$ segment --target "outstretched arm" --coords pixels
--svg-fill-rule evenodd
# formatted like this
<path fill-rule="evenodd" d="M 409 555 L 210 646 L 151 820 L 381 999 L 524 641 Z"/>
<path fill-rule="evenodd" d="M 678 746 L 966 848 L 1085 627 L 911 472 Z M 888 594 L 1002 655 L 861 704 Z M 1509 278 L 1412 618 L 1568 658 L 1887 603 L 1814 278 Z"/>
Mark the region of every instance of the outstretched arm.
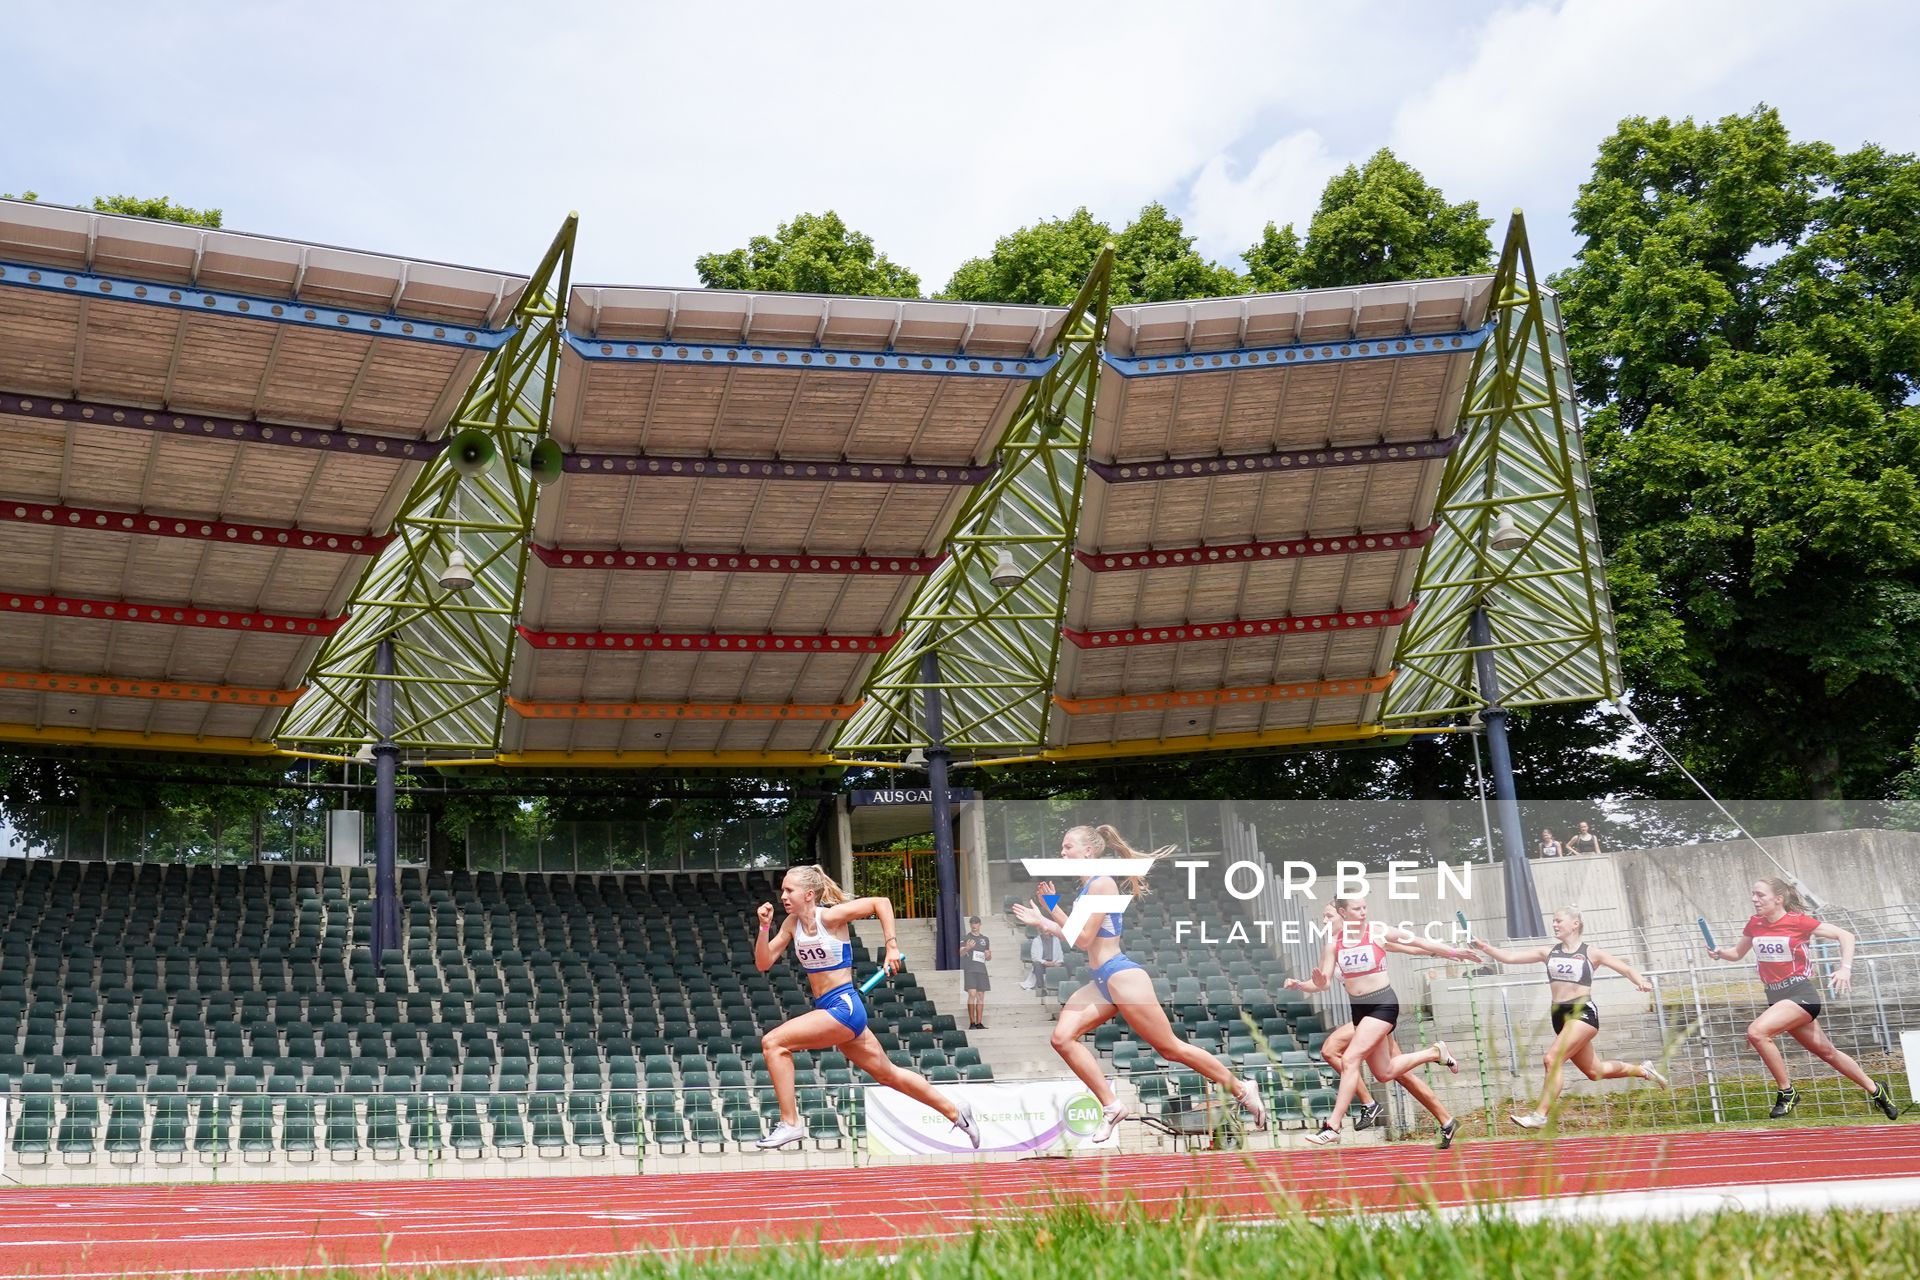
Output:
<path fill-rule="evenodd" d="M 1429 939 L 1412 931 L 1398 928 L 1388 930 L 1381 940 L 1386 950 L 1408 955 L 1429 955 L 1441 958 L 1477 962 L 1480 957 L 1474 952 Z"/>
<path fill-rule="evenodd" d="M 1096 913 L 1083 922 L 1076 937 L 1069 937 L 1065 928 L 1069 916 L 1056 906 L 1051 913 L 1036 903 L 1016 904 L 1010 909 L 1022 923 L 1061 939 L 1066 946 L 1085 951 L 1098 934 L 1104 919 L 1102 915 Z M 1117 886 L 1112 877 L 1096 877 L 1085 885 L 1084 892 L 1090 895 L 1111 895 L 1117 892 Z M 1043 882 L 1042 889 L 1051 891 L 1051 885 Z"/>
<path fill-rule="evenodd" d="M 1287 978 L 1283 984 L 1286 989 L 1312 993 L 1325 990 L 1329 983 L 1334 967 L 1335 943 L 1333 937 L 1329 937 L 1323 948 L 1319 964 L 1312 972 L 1308 979 Z"/>
<path fill-rule="evenodd" d="M 1470 941 L 1470 947 L 1487 958 L 1504 965 L 1523 965 L 1544 963 L 1548 954 L 1548 948 L 1538 947 L 1513 950 L 1499 948 L 1481 939 L 1475 938 Z"/>
<path fill-rule="evenodd" d="M 1752 938 L 1744 935 L 1732 947 L 1714 948 L 1709 949 L 1708 953 L 1711 957 L 1725 961 L 1738 961 L 1744 959 L 1750 952 L 1752 948 Z"/>
<path fill-rule="evenodd" d="M 1596 967 L 1604 967 L 1612 970 L 1627 978 L 1639 991 L 1649 992 L 1653 989 L 1650 981 L 1631 965 L 1625 961 L 1597 948 L 1590 948 L 1589 954 L 1592 962 Z"/>

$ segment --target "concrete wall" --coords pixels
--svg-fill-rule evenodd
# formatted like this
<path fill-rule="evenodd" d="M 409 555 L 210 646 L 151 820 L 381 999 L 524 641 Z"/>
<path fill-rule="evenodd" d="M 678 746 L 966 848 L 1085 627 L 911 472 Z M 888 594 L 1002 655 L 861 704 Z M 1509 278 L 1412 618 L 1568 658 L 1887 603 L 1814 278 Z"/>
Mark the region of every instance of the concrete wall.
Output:
<path fill-rule="evenodd" d="M 1645 924 L 1705 915 L 1710 921 L 1744 919 L 1750 912 L 1748 893 L 1752 881 L 1779 873 L 1768 853 L 1837 911 L 1870 912 L 1892 907 L 1920 906 L 1920 833 L 1874 828 L 1762 838 L 1765 854 L 1748 839 L 1680 847 L 1627 850 L 1611 856 L 1618 861 L 1621 885 L 1632 920 Z"/>

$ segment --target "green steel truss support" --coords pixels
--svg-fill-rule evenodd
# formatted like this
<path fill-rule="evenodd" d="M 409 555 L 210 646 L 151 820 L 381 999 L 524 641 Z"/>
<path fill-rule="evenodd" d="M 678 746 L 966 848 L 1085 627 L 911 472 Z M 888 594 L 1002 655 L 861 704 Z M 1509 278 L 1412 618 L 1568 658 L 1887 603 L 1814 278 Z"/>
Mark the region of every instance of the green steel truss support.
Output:
<path fill-rule="evenodd" d="M 955 524 L 947 559 L 917 592 L 902 623 L 904 635 L 875 669 L 864 691 L 865 703 L 834 743 L 838 752 L 903 751 L 926 745 L 921 654 L 937 651 L 946 745 L 961 755 L 1038 749 L 1046 736 L 1107 316 L 1112 246 L 1103 250 L 1068 311 L 1055 347 L 1062 358 L 1027 390 L 1003 439 L 996 475 L 972 494 Z M 1024 576 L 1010 587 L 993 586 L 989 576 L 1003 552 L 1011 555 Z"/>
<path fill-rule="evenodd" d="M 537 491 L 527 467 L 516 463 L 549 432 L 577 222 L 570 214 L 530 279 L 514 315 L 515 335 L 483 363 L 446 432 L 450 436 L 470 428 L 488 434 L 494 459 L 477 474 L 463 474 L 454 466 L 453 449 L 443 450 L 418 476 L 393 526 L 394 538 L 361 579 L 351 599 L 351 618 L 327 643 L 309 674 L 309 693 L 283 717 L 275 736 L 283 748 L 338 754 L 374 742 L 373 708 L 375 652 L 382 638 L 394 641 L 395 743 L 411 755 L 495 753 L 499 746 Z M 468 563 L 473 587 L 452 592 L 439 584 L 456 546 Z"/>
<path fill-rule="evenodd" d="M 1476 608 L 1486 606 L 1504 706 L 1513 708 L 1616 698 L 1622 690 L 1618 652 L 1589 480 L 1572 391 L 1558 299 L 1536 277 L 1522 217 L 1514 212 L 1494 279 L 1493 337 L 1476 352 L 1459 427 L 1463 437 L 1445 467 L 1436 509 L 1440 528 L 1424 552 L 1416 580 L 1417 608 L 1403 631 L 1396 655 L 1397 677 L 1386 696 L 1382 715 L 1387 727 L 1440 723 L 1484 708 L 1474 680 L 1470 620 Z"/>

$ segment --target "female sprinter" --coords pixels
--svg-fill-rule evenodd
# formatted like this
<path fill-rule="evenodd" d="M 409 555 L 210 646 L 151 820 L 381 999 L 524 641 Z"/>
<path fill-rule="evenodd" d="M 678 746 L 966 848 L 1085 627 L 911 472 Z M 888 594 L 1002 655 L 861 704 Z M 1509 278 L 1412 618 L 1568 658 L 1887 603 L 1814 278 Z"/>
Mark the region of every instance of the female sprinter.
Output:
<path fill-rule="evenodd" d="M 1608 968 L 1627 978 L 1638 991 L 1651 992 L 1651 984 L 1631 965 L 1583 942 L 1583 918 L 1573 907 L 1562 907 L 1553 914 L 1551 926 L 1556 945 L 1507 951 L 1475 938 L 1472 948 L 1497 963 L 1508 965 L 1544 964 L 1550 986 L 1551 1022 L 1556 1038 L 1545 1056 L 1546 1078 L 1537 1106 L 1530 1112 L 1510 1116 L 1515 1124 L 1532 1130 L 1545 1126 L 1562 1087 L 1563 1065 L 1570 1061 L 1590 1080 L 1638 1077 L 1667 1088 L 1668 1081 L 1647 1059 L 1636 1066 L 1623 1061 L 1598 1059 L 1594 1044 L 1601 1022 L 1591 992 L 1596 969 Z"/>
<path fill-rule="evenodd" d="M 1885 1084 L 1870 1077 L 1851 1056 L 1837 1048 L 1817 1022 L 1823 1003 L 1807 956 L 1806 941 L 1814 936 L 1839 942 L 1842 960 L 1829 979 L 1836 995 L 1850 990 L 1855 935 L 1835 925 L 1818 921 L 1808 914 L 1796 888 L 1784 879 L 1772 877 L 1756 881 L 1750 894 L 1755 911 L 1735 947 L 1709 949 L 1710 956 L 1725 961 L 1740 961 L 1751 951 L 1758 956 L 1758 969 L 1769 1005 L 1747 1028 L 1747 1041 L 1758 1052 L 1778 1086 L 1771 1117 L 1787 1117 L 1796 1107 L 1799 1099 L 1791 1083 L 1783 1053 L 1774 1039 L 1783 1032 L 1791 1035 L 1812 1054 L 1867 1091 L 1869 1102 L 1890 1120 L 1898 1120 L 1899 1110 Z"/>
<path fill-rule="evenodd" d="M 969 1106 L 955 1104 L 920 1075 L 892 1064 L 867 1026 L 866 1008 L 853 982 L 849 921 L 877 917 L 885 940 L 884 968 L 891 974 L 901 966 L 890 900 L 879 897 L 850 899 L 819 865 L 790 868 L 783 880 L 779 898 L 787 917 L 772 934 L 773 905 L 764 903 L 758 908 L 755 964 L 762 973 L 768 970 L 791 942 L 800 965 L 807 972 L 814 999 L 814 1010 L 786 1021 L 763 1037 L 762 1050 L 780 1107 L 780 1122 L 755 1145 L 768 1151 L 801 1142 L 808 1135 L 798 1116 L 792 1058 L 793 1051 L 835 1048 L 878 1083 L 902 1092 L 948 1118 L 978 1150 L 981 1138 Z"/>
<path fill-rule="evenodd" d="M 1442 1148 L 1451 1143 L 1453 1115 L 1417 1074 L 1405 1074 L 1396 1082 L 1435 1118 L 1443 1139 Z M 1321 1049 L 1322 1057 L 1337 1074 L 1344 1070 L 1344 1056 L 1358 1028 L 1350 1020 L 1329 1034 Z M 1374 1099 L 1363 1078 L 1356 1091 L 1356 1105 L 1352 1111 L 1355 1131 L 1364 1130 L 1377 1123 L 1384 1109 L 1383 1104 Z M 1390 1056 L 1398 1057 L 1401 1052 L 1394 1037 L 1389 1035 L 1387 1049 Z"/>
<path fill-rule="evenodd" d="M 1324 918 L 1331 927 L 1320 964 L 1309 980 L 1287 979 L 1286 988 L 1313 993 L 1325 989 L 1333 972 L 1340 972 L 1351 1006 L 1354 1034 L 1342 1054 L 1340 1085 L 1335 1107 L 1308 1142 L 1321 1146 L 1336 1144 L 1347 1112 L 1359 1090 L 1363 1062 L 1382 1084 L 1399 1080 L 1417 1067 L 1438 1061 L 1457 1074 L 1460 1065 L 1442 1041 L 1415 1053 L 1394 1053 L 1393 1032 L 1399 1016 L 1399 1004 L 1386 970 L 1386 952 L 1432 955 L 1450 959 L 1478 959 L 1471 953 L 1428 940 L 1406 929 L 1368 926 L 1365 898 L 1335 898 Z M 1458 1120 L 1451 1117 L 1440 1126 L 1438 1148 L 1448 1149 L 1457 1131 Z"/>
<path fill-rule="evenodd" d="M 1062 940 L 1065 946 L 1083 950 L 1094 967 L 1091 980 L 1067 997 L 1050 1040 L 1053 1048 L 1102 1104 L 1102 1120 L 1092 1136 L 1095 1143 L 1106 1139 L 1127 1113 L 1102 1072 L 1098 1056 L 1079 1041 L 1119 1012 L 1129 1027 L 1164 1059 L 1186 1066 L 1227 1090 L 1250 1113 L 1255 1130 L 1266 1127 L 1266 1111 L 1255 1082 L 1237 1080 L 1215 1056 L 1175 1036 L 1146 971 L 1120 950 L 1123 915 L 1105 912 L 1087 919 L 1076 937 L 1068 937 L 1065 927 L 1070 915 L 1057 905 L 1049 911 L 1036 904 L 1011 904 L 1020 922 Z M 1171 853 L 1171 846 L 1146 855 L 1132 849 L 1112 826 L 1074 826 L 1063 835 L 1062 858 L 1122 857 L 1149 860 Z M 1102 875 L 1082 879 L 1081 893 L 1113 896 L 1119 892 L 1112 876 Z M 1137 898 L 1146 892 L 1143 878 L 1129 877 L 1131 893 Z M 1050 882 L 1039 885 L 1042 896 L 1054 892 Z"/>

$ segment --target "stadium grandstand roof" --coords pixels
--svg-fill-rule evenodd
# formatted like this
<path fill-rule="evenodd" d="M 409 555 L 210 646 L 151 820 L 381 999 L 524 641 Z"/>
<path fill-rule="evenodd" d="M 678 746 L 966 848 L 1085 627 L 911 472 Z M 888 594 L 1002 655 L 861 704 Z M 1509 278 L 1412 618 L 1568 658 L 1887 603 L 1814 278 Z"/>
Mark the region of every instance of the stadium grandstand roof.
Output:
<path fill-rule="evenodd" d="M 1107 256 L 1069 308 L 572 285 L 573 219 L 532 273 L 505 275 L 13 201 L 0 202 L 0 425 L 9 459 L 0 490 L 0 625 L 15 669 L 0 673 L 0 739 L 347 756 L 375 739 L 374 690 L 395 693 L 395 741 L 412 760 L 535 766 L 768 767 L 893 759 L 927 744 L 924 695 L 942 691 L 947 744 L 963 759 L 1054 759 L 1362 741 L 1447 724 L 1477 708 L 1468 619 L 1485 608 L 1510 707 L 1617 694 L 1612 628 L 1554 298 L 1535 284 L 1518 216 L 1494 275 L 1109 309 Z"/>
<path fill-rule="evenodd" d="M 408 486 L 442 449 L 441 431 L 487 353 L 499 345 L 527 278 L 8 200 L 0 206 L 0 507 L 0 637 L 10 669 L 0 673 L 0 720 L 10 738 L 258 745 L 297 698 L 322 643 L 339 628 L 350 591 L 387 539 Z"/>

